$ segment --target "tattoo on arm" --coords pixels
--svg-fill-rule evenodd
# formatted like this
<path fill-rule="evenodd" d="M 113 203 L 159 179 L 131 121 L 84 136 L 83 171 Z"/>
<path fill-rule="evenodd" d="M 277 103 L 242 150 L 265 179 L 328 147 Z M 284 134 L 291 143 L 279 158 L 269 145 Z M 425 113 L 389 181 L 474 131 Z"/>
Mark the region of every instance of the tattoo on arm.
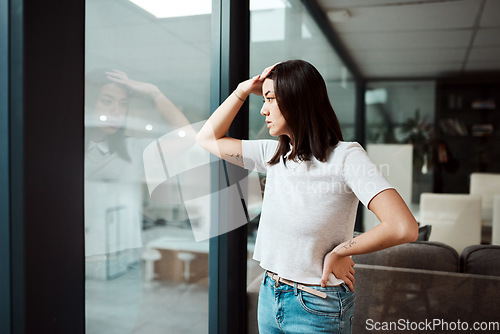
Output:
<path fill-rule="evenodd" d="M 230 154 L 226 153 L 226 156 L 228 156 L 235 159 L 235 160 L 239 162 L 240 161 L 242 161 L 242 155 L 240 153 Z"/>
<path fill-rule="evenodd" d="M 351 248 L 355 243 L 356 245 L 356 242 L 352 239 L 348 241 L 341 247 L 345 249 Z"/>

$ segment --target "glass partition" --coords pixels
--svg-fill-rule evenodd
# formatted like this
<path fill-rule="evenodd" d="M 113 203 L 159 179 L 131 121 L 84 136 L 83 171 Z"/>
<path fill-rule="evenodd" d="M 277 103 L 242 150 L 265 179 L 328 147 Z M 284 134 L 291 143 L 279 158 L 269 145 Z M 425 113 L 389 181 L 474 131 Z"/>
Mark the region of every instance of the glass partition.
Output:
<path fill-rule="evenodd" d="M 419 217 L 419 210 L 420 194 L 424 192 L 433 192 L 433 162 L 435 99 L 435 81 L 378 81 L 367 83 L 365 98 L 365 123 L 367 151 L 372 160 L 376 162 L 391 184 L 396 187 L 418 221 Z M 364 230 L 368 230 L 376 225 L 378 221 L 373 213 L 365 209 L 363 219 Z"/>
<path fill-rule="evenodd" d="M 344 139 L 348 141 L 354 140 L 355 110 L 355 84 L 351 74 L 342 62 L 331 45 L 327 40 L 316 23 L 304 7 L 301 1 L 295 0 L 250 0 L 251 17 L 250 75 L 260 74 L 264 68 L 277 62 L 292 59 L 303 59 L 314 65 L 323 76 L 326 82 L 329 96 L 342 128 Z M 249 139 L 261 139 L 270 138 L 264 119 L 260 113 L 263 98 L 250 95 L 250 122 Z M 254 219 L 249 225 L 248 247 L 250 256 L 248 262 L 248 282 L 253 281 L 262 271 L 259 265 L 251 257 L 258 223 L 258 219 Z M 260 213 L 261 198 L 255 198 L 249 205 L 249 212 Z M 265 176 L 252 173 L 249 178 L 259 178 L 262 192 L 265 184 Z"/>
<path fill-rule="evenodd" d="M 119 0 L 86 0 L 85 181 L 86 322 L 86 333 L 199 333 L 208 331 L 208 237 L 195 234 L 197 228 L 206 224 L 210 216 L 208 154 L 196 149 L 193 136 L 197 123 L 209 117 L 211 22 L 211 1 L 159 2 Z"/>
<path fill-rule="evenodd" d="M 251 18 L 250 71 L 251 75 L 260 74 L 264 68 L 277 62 L 292 59 L 301 59 L 306 60 L 315 66 L 323 76 L 326 82 L 331 102 L 340 122 L 345 140 L 354 140 L 355 100 L 355 85 L 351 74 L 342 62 L 313 19 L 304 7 L 301 1 L 295 0 L 276 0 L 272 1 L 260 0 L 250 0 Z M 251 95 L 250 104 L 250 128 L 249 139 L 269 137 L 267 130 L 260 114 L 261 98 Z"/>
<path fill-rule="evenodd" d="M 421 192 L 433 192 L 433 167 L 433 154 L 432 150 L 434 137 L 435 93 L 435 81 L 382 81 L 368 83 L 365 97 L 366 109 L 366 144 L 413 144 L 412 185 L 410 203 L 418 203 Z"/>

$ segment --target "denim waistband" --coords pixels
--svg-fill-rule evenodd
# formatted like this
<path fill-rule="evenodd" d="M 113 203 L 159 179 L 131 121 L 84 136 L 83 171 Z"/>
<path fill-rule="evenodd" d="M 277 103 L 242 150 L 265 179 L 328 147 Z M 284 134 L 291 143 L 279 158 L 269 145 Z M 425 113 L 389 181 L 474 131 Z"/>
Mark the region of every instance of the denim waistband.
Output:
<path fill-rule="evenodd" d="M 293 283 L 302 285 L 316 290 L 325 292 L 342 291 L 350 291 L 349 287 L 344 283 L 339 284 L 341 285 L 331 286 L 322 287 L 319 285 L 313 285 L 297 282 L 287 279 Z M 264 284 L 275 287 L 280 289 L 283 291 L 294 290 L 294 286 L 289 285 L 285 284 L 280 284 L 280 286 L 276 287 L 276 282 L 272 278 L 268 276 L 268 273 L 274 274 L 276 273 L 266 270 L 264 274 Z"/>

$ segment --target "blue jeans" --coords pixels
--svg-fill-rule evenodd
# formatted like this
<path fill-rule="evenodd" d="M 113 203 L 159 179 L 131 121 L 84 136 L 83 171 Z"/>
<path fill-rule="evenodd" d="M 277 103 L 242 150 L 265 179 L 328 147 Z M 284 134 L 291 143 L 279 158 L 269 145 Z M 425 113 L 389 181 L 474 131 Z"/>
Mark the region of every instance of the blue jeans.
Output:
<path fill-rule="evenodd" d="M 266 272 L 259 294 L 258 307 L 258 325 L 260 334 L 290 334 L 336 333 L 343 334 L 352 332 L 352 327 L 354 308 L 355 292 L 351 292 L 346 284 L 330 287 L 310 286 L 313 288 L 326 293 L 328 297 L 324 299 L 296 288 L 282 283 L 277 288 L 272 278 L 268 277 Z"/>

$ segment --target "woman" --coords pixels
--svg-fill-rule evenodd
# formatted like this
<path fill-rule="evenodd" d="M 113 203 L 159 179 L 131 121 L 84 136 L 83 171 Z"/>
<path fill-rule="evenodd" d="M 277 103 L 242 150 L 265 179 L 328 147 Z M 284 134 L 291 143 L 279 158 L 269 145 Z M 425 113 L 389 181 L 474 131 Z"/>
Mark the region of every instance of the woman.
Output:
<path fill-rule="evenodd" d="M 134 80 L 128 77 L 126 73 L 116 70 L 95 70 L 86 75 L 86 116 L 85 179 L 87 183 L 86 192 L 87 196 L 86 207 L 87 212 L 86 227 L 86 256 L 97 255 L 142 247 L 140 231 L 142 220 L 140 213 L 142 209 L 142 184 L 144 180 L 143 151 L 155 138 L 137 138 L 125 135 L 127 129 L 137 130 L 127 122 L 130 98 L 136 96 L 149 99 L 165 121 L 165 126 L 172 129 L 188 126 L 189 122 L 176 106 L 153 84 Z M 102 194 L 107 198 L 128 203 L 126 212 L 109 213 L 120 216 L 120 233 L 114 242 L 104 242 L 105 227 L 102 221 L 111 217 L 103 217 L 104 210 L 93 210 L 94 206 L 102 207 L 108 204 L 97 194 Z M 181 150 L 181 143 L 173 143 L 169 145 L 163 145 L 164 149 L 169 149 L 169 156 L 175 156 L 174 151 Z"/>
<path fill-rule="evenodd" d="M 186 126 L 190 123 L 174 104 L 153 84 L 134 80 L 128 77 L 126 73 L 116 70 L 96 70 L 87 74 L 85 85 L 86 118 L 85 177 L 85 233 L 87 329 L 88 333 L 109 332 L 108 327 L 121 333 L 133 333 L 141 307 L 143 282 L 140 256 L 143 246 L 142 223 L 144 171 L 143 160 L 143 151 L 155 138 L 136 138 L 126 135 L 127 130 L 135 130 L 128 118 L 130 97 L 140 97 L 152 104 L 165 120 L 165 125 L 173 129 Z M 103 321 L 102 308 L 112 312 L 113 316 Z M 174 146 L 176 150 L 183 145 L 162 145 L 167 149 Z"/>
<path fill-rule="evenodd" d="M 372 252 L 399 244 L 416 240 L 418 233 L 417 223 L 397 191 L 388 184 L 359 144 L 343 141 L 339 123 L 329 101 L 324 80 L 312 65 L 302 60 L 291 60 L 266 68 L 263 73 L 239 84 L 237 88 L 213 114 L 197 135 L 198 143 L 212 153 L 232 163 L 267 174 L 266 186 L 254 257 L 266 271 L 259 295 L 258 316 L 260 333 L 350 333 L 354 307 L 354 273 L 352 255 Z M 261 110 L 271 135 L 279 137 L 278 141 L 270 140 L 238 140 L 225 135 L 238 111 L 250 93 L 264 96 L 264 104 Z M 352 239 L 358 199 L 376 214 L 381 223 L 371 230 Z"/>

